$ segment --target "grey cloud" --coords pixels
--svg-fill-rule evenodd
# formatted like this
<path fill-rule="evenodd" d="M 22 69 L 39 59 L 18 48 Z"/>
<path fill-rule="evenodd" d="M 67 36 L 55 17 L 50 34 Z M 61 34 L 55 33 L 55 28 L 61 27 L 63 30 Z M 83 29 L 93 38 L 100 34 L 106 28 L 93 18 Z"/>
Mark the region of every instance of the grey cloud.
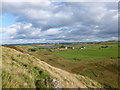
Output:
<path fill-rule="evenodd" d="M 117 3 L 87 3 L 71 2 L 67 2 L 59 3 L 51 2 L 51 3 L 43 5 L 40 3 L 3 3 L 3 14 L 6 13 L 11 13 L 17 16 L 17 22 L 21 22 L 31 23 L 32 26 L 30 28 L 26 29 L 24 27 L 28 24 L 26 24 L 22 26 L 21 24 L 21 28 L 16 28 L 17 32 L 11 35 L 11 36 L 15 37 L 12 39 L 37 39 L 56 40 L 69 40 L 78 41 L 90 39 L 93 40 L 99 39 L 97 40 L 106 39 L 112 39 L 112 37 L 116 37 L 117 36 L 118 28 L 117 19 L 119 18 L 116 18 L 118 9 L 117 7 Z M 60 33 L 51 34 L 50 31 L 48 35 L 48 30 L 52 28 L 60 28 L 62 27 L 68 27 L 67 29 L 55 30 Z"/>

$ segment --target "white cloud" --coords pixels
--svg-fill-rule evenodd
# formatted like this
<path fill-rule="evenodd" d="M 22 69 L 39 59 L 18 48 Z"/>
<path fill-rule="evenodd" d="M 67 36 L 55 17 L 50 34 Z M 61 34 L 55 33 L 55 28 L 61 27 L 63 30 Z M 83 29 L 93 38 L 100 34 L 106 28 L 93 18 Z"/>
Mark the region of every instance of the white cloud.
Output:
<path fill-rule="evenodd" d="M 37 39 L 45 41 L 50 41 L 50 40 L 54 42 L 55 41 L 84 41 L 84 40 L 88 41 L 88 39 L 92 41 L 92 40 L 113 39 L 112 37 L 116 37 L 117 32 L 117 26 L 118 28 L 117 21 L 118 17 L 117 16 L 118 14 L 117 3 L 88 3 L 62 2 L 64 3 L 57 2 L 53 2 L 47 1 L 43 3 L 40 2 L 34 3 L 29 2 L 29 3 L 22 2 L 18 3 L 13 2 L 15 3 L 4 2 L 3 5 L 3 14 L 6 13 L 10 13 L 15 15 L 16 17 L 17 15 L 17 23 L 8 27 L 9 28 L 2 28 L 5 29 L 4 32 L 10 35 L 11 39 L 22 39 L 23 41 L 26 40 L 30 39 L 32 40 Z M 65 29 L 59 29 L 63 27 L 68 27 Z M 25 24 L 21 22 L 26 22 L 26 24 Z"/>
<path fill-rule="evenodd" d="M 44 31 L 44 34 L 47 35 L 53 35 L 58 34 L 62 31 L 54 29 L 49 29 L 46 31 Z"/>

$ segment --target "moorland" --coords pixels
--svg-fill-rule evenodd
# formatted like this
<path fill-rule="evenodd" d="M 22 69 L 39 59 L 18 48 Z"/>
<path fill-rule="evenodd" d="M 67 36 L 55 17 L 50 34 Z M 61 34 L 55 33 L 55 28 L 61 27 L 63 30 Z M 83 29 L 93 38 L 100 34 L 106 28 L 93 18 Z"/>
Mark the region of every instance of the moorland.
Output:
<path fill-rule="evenodd" d="M 119 45 L 117 41 L 107 41 L 103 42 L 99 42 L 75 43 L 64 43 L 50 44 L 46 44 L 28 45 L 4 45 L 4 47 L 8 47 L 14 49 L 23 53 L 31 55 L 53 66 L 61 69 L 74 74 L 81 75 L 88 77 L 95 81 L 100 83 L 102 85 L 107 88 L 118 88 L 118 68 L 120 67 L 118 63 L 120 57 L 118 56 Z"/>

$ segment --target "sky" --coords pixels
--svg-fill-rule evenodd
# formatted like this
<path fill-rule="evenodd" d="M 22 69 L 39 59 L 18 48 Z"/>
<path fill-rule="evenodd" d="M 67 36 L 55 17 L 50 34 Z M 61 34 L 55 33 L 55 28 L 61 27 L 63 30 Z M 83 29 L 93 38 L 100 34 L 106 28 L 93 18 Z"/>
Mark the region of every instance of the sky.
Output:
<path fill-rule="evenodd" d="M 0 20 L 2 20 L 2 25 L 0 25 L 0 35 L 2 35 L 2 38 L 0 38 L 2 40 L 2 44 L 8 44 L 29 43 L 48 43 L 69 42 L 85 42 L 98 41 L 117 40 L 118 38 L 118 3 L 116 2 L 52 2 L 52 0 L 46 0 L 43 2 L 14 2 L 16 1 L 10 2 L 2 2 L 2 6 L 0 6 L 1 9 L 2 7 L 2 12 L 0 16 Z"/>

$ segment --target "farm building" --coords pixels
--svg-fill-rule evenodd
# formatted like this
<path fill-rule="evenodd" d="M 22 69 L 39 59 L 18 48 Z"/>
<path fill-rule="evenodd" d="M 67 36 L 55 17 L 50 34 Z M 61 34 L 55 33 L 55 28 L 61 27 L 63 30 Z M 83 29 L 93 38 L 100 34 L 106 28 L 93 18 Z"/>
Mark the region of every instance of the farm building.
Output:
<path fill-rule="evenodd" d="M 74 47 L 65 47 L 65 49 L 74 49 Z"/>
<path fill-rule="evenodd" d="M 80 49 L 84 49 L 87 48 L 83 46 L 81 47 L 80 48 Z"/>

